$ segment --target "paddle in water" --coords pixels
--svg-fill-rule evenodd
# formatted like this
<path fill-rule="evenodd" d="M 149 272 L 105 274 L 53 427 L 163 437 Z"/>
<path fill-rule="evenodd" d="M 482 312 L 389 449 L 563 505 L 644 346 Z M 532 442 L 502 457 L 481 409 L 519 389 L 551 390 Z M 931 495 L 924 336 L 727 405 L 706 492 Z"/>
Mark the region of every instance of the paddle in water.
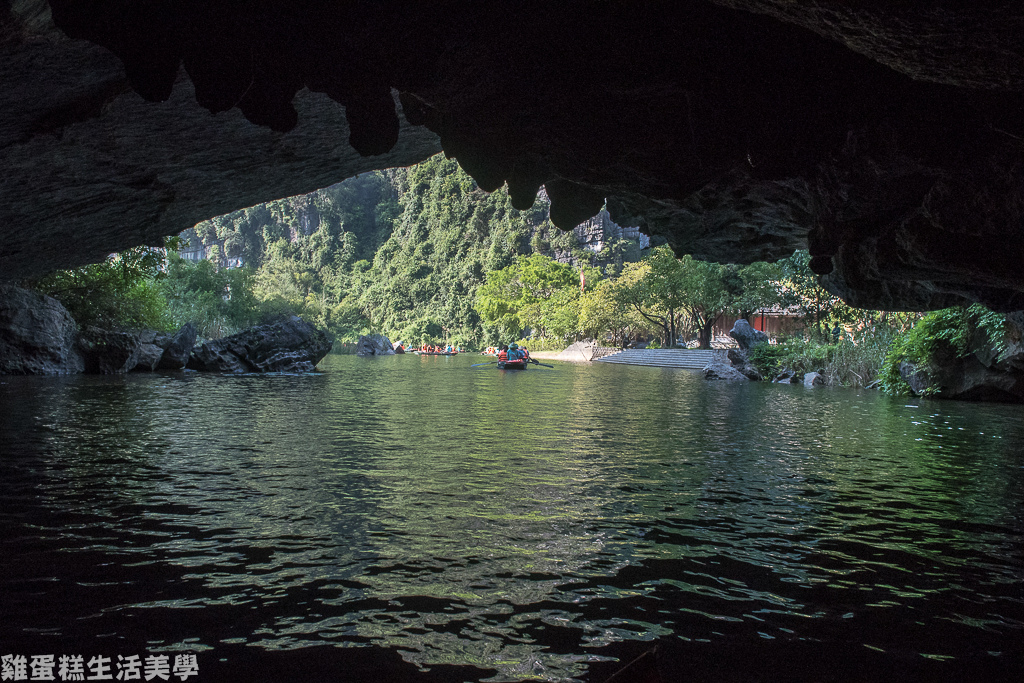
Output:
<path fill-rule="evenodd" d="M 497 361 L 493 361 L 489 362 L 476 364 L 474 364 L 469 367 L 478 367 L 493 364 L 499 362 Z"/>

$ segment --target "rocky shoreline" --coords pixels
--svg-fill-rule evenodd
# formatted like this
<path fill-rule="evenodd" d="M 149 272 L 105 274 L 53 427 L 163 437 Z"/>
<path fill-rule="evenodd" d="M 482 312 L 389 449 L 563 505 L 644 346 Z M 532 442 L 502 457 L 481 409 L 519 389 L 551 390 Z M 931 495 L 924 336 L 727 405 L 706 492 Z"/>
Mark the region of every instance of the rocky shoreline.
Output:
<path fill-rule="evenodd" d="M 980 342 L 973 345 L 981 350 L 962 357 L 947 352 L 939 355 L 922 367 L 904 361 L 899 368 L 900 374 L 915 395 L 969 401 L 1024 403 L 1024 344 L 1020 317 L 1009 316 L 1004 349 L 995 351 Z M 702 371 L 705 379 L 737 381 L 771 381 L 775 383 L 802 384 L 807 387 L 827 385 L 828 381 L 821 372 L 813 371 L 804 373 L 785 368 L 771 377 L 764 377 L 749 360 L 748 353 L 755 345 L 768 343 L 768 337 L 741 319 L 737 321 L 729 335 L 738 341 L 740 348 L 730 350 L 728 356 L 731 364 L 719 362 L 709 364 Z M 880 382 L 875 380 L 865 388 L 879 388 Z"/>
<path fill-rule="evenodd" d="M 950 353 L 937 354 L 929 363 L 919 366 L 906 362 L 900 364 L 898 371 L 914 395 L 947 399 L 989 402 L 1024 403 L 1024 314 L 1008 315 L 1004 341 L 995 349 L 978 339 L 973 340 L 971 346 L 980 350 L 963 357 Z M 601 356 L 599 362 L 687 369 L 699 371 L 704 379 L 711 381 L 742 382 L 757 381 L 784 384 L 798 384 L 809 388 L 834 384 L 836 369 L 823 366 L 800 369 L 784 366 L 765 375 L 750 359 L 750 349 L 769 342 L 767 336 L 750 326 L 746 320 L 740 319 L 729 333 L 739 346 L 710 361 L 694 357 L 699 352 L 683 350 L 632 351 L 645 356 L 613 361 Z M 621 354 L 588 341 L 576 343 L 560 352 L 533 352 L 532 357 L 584 363 L 598 362 L 597 351 L 613 351 L 612 359 Z M 872 379 L 873 372 L 868 383 L 857 385 L 867 389 L 882 389 L 882 379 Z"/>
<path fill-rule="evenodd" d="M 15 285 L 0 285 L 0 375 L 119 374 L 130 372 L 175 371 L 188 370 L 228 373 L 259 372 L 310 372 L 331 349 L 333 342 L 326 333 L 296 316 L 249 328 L 229 337 L 197 343 L 198 332 L 192 323 L 187 323 L 173 335 L 152 330 L 114 331 L 88 327 L 81 330 L 68 311 L 55 299 Z"/>

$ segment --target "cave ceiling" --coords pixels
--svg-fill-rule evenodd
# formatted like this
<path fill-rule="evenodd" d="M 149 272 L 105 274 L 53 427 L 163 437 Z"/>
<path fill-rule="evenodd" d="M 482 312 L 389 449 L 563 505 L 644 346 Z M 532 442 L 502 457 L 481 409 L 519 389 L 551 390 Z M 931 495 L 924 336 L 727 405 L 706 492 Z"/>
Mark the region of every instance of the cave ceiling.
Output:
<path fill-rule="evenodd" d="M 155 242 L 212 215 L 325 186 L 369 169 L 412 164 L 444 149 L 487 191 L 507 184 L 515 206 L 528 207 L 544 184 L 555 224 L 567 229 L 607 206 L 615 220 L 663 237 L 681 254 L 736 263 L 784 257 L 797 248 L 808 248 L 825 285 L 857 306 L 921 310 L 976 300 L 1002 310 L 1024 309 L 1024 3 L 980 0 L 714 0 L 549 2 L 254 0 L 207 3 L 173 0 L 1 0 L 0 5 L 0 277 L 11 279 L 94 260 L 115 249 Z"/>

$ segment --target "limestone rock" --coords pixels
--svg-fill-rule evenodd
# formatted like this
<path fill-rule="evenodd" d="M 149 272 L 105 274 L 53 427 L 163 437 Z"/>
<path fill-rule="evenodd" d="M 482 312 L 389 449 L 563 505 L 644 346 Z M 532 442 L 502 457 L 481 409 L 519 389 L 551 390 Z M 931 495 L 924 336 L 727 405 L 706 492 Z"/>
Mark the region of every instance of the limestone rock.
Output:
<path fill-rule="evenodd" d="M 136 334 L 125 332 L 114 332 L 88 326 L 80 335 L 77 346 L 83 358 L 85 372 L 93 374 L 121 374 L 131 371 L 137 364 L 142 347 Z"/>
<path fill-rule="evenodd" d="M 297 316 L 293 316 L 280 322 L 252 327 L 231 336 L 206 342 L 192 352 L 187 367 L 195 370 L 231 373 L 248 372 L 312 372 L 319 361 L 331 350 L 332 342 L 325 332 L 314 327 Z"/>
<path fill-rule="evenodd" d="M 170 342 L 172 337 L 168 334 L 148 329 L 137 332 L 137 336 L 141 344 L 152 344 L 157 346 L 164 350 Z"/>
<path fill-rule="evenodd" d="M 322 92 L 302 89 L 288 97 L 300 120 L 287 134 L 250 123 L 237 108 L 223 107 L 215 117 L 198 102 L 209 102 L 178 65 L 133 73 L 114 52 L 82 40 L 73 40 L 54 27 L 46 0 L 18 0 L 9 15 L 5 4 L 0 11 L 0 156 L 4 168 L 0 189 L 0 274 L 8 280 L 103 260 L 109 253 L 138 245 L 161 245 L 163 236 L 176 234 L 207 218 L 265 201 L 313 191 L 369 170 L 411 165 L 441 150 L 436 134 L 401 122 L 392 148 L 374 157 L 362 156 L 350 143 L 346 109 Z M 169 78 L 167 90 L 159 94 L 133 92 L 131 78 L 155 71 Z M 382 94 L 395 109 L 389 89 Z"/>
<path fill-rule="evenodd" d="M 765 343 L 768 343 L 769 339 L 765 333 L 752 327 L 747 320 L 741 318 L 736 321 L 728 334 L 738 342 L 741 350 L 748 350 L 754 346 Z"/>
<path fill-rule="evenodd" d="M 1007 315 L 1007 333 L 1005 339 L 1006 347 L 997 362 L 1024 373 L 1024 311 L 1016 311 Z"/>
<path fill-rule="evenodd" d="M 14 285 L 0 285 L 0 374 L 62 374 L 82 372 L 83 362 L 75 347 L 77 327 L 69 312 L 55 299 Z"/>
<path fill-rule="evenodd" d="M 905 361 L 901 361 L 899 368 L 899 372 L 902 379 L 907 383 L 914 394 L 919 396 L 927 393 L 931 383 L 930 377 L 926 371 L 915 364 Z"/>
<path fill-rule="evenodd" d="M 193 323 L 186 323 L 181 329 L 168 339 L 164 346 L 164 350 L 157 367 L 161 369 L 178 370 L 185 368 L 197 340 L 197 331 Z"/>
<path fill-rule="evenodd" d="M 717 4 L 769 15 L 779 20 L 800 25 L 906 74 L 923 80 L 985 89 L 996 88 L 1020 89 L 1024 84 L 1024 61 L 1017 59 L 1007 62 L 1006 54 L 1020 54 L 1022 47 L 1019 39 L 1018 20 L 1012 18 L 1020 9 L 1011 2 L 981 2 L 959 4 L 955 13 L 937 12 L 935 3 L 925 1 L 860 0 L 856 2 L 823 2 L 819 0 L 712 0 Z M 985 26 L 986 42 L 976 50 L 964 51 L 943 39 L 956 31 L 956 24 Z M 902 49 L 894 49 L 894 44 L 901 44 Z"/>
<path fill-rule="evenodd" d="M 593 360 L 597 345 L 595 341 L 591 340 L 583 340 L 575 342 L 557 355 L 557 359 L 574 362 L 589 362 Z"/>
<path fill-rule="evenodd" d="M 152 343 L 140 343 L 136 365 L 131 370 L 139 372 L 148 371 L 152 371 L 156 369 L 164 352 L 162 348 L 156 344 Z"/>
<path fill-rule="evenodd" d="M 731 366 L 719 361 L 713 361 L 705 366 L 702 371 L 704 379 L 709 380 L 742 381 L 750 381 L 749 378 Z"/>
<path fill-rule="evenodd" d="M 902 362 L 899 369 L 901 375 L 916 395 L 928 394 L 940 398 L 960 400 L 1023 403 L 1024 399 L 1024 371 L 1006 363 L 995 363 L 987 367 L 974 354 L 965 358 L 947 358 L 940 364 L 932 364 L 923 369 L 907 362 Z"/>
<path fill-rule="evenodd" d="M 395 354 L 392 344 L 386 336 L 378 334 L 360 336 L 356 345 L 357 349 L 356 355 L 361 356 L 370 356 L 391 355 Z"/>
<path fill-rule="evenodd" d="M 823 386 L 827 384 L 824 376 L 817 372 L 813 371 L 804 374 L 802 382 L 805 387 Z"/>
<path fill-rule="evenodd" d="M 790 369 L 784 369 L 771 380 L 775 383 L 782 383 L 793 384 L 802 382 L 802 377 L 794 371 Z"/>
<path fill-rule="evenodd" d="M 763 378 L 761 374 L 753 364 L 749 360 L 746 350 L 732 348 L 728 350 L 727 356 L 735 369 L 752 381 L 761 381 Z"/>

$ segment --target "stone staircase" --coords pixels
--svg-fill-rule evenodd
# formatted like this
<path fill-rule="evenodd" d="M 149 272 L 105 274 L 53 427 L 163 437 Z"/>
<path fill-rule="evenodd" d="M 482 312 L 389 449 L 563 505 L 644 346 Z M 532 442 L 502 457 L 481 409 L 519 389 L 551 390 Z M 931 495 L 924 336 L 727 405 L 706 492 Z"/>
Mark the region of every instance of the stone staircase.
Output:
<path fill-rule="evenodd" d="M 649 366 L 678 368 L 699 370 L 704 368 L 709 362 L 716 360 L 727 362 L 727 351 L 718 349 L 708 350 L 656 349 L 627 349 L 599 358 L 594 358 L 594 362 Z"/>

